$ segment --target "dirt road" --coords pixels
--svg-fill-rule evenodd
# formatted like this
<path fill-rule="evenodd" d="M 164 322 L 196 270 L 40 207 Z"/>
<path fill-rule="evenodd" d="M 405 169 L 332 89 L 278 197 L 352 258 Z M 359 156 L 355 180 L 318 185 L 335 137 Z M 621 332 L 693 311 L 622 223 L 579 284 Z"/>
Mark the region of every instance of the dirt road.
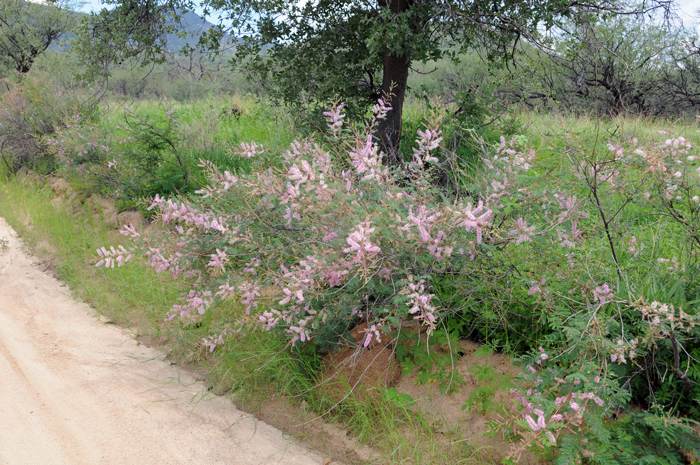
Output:
<path fill-rule="evenodd" d="M 73 300 L 67 287 L 38 268 L 22 250 L 15 234 L 0 217 L 0 465 L 107 464 L 131 465 L 193 464 L 259 465 L 263 464 L 322 465 L 323 458 L 291 442 L 279 431 L 235 409 L 228 399 L 208 395 L 205 387 L 166 362 L 161 351 L 138 345 L 127 331 L 96 319 L 87 305 Z"/>

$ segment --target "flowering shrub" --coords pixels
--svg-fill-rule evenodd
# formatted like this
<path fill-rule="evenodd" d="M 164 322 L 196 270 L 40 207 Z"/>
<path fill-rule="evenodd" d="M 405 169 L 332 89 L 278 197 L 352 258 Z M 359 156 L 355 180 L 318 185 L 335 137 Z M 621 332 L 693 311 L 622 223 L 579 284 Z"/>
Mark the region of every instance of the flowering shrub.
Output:
<path fill-rule="evenodd" d="M 569 328 L 569 345 L 565 350 L 553 355 L 541 347 L 531 355 L 521 358 L 525 368 L 521 374 L 521 388 L 514 389 L 515 399 L 506 415 L 492 425 L 493 432 L 506 430 L 521 435 L 520 447 L 515 449 L 512 457 L 517 458 L 526 448 L 545 449 L 559 446 L 562 453 L 556 462 L 561 464 L 580 463 L 583 458 L 593 463 L 615 463 L 611 457 L 624 454 L 634 456 L 634 452 L 626 451 L 623 445 L 611 441 L 611 433 L 604 423 L 618 413 L 629 402 L 630 392 L 619 383 L 625 378 L 619 375 L 619 369 L 633 359 L 639 367 L 646 356 L 653 356 L 659 346 L 670 337 L 674 350 L 676 375 L 685 383 L 684 396 L 689 395 L 692 388 L 690 380 L 680 371 L 676 334 L 690 340 L 697 338 L 700 332 L 694 328 L 700 321 L 700 316 L 691 316 L 681 310 L 675 312 L 673 306 L 654 302 L 648 305 L 642 302 L 629 309 L 641 313 L 643 326 L 637 338 L 610 340 L 609 329 L 617 323 L 610 316 L 594 315 L 594 324 L 580 328 Z M 675 420 L 676 432 L 668 431 L 664 434 L 678 434 L 692 442 L 693 432 L 685 421 Z M 671 441 L 662 457 L 681 456 L 676 444 Z M 697 444 L 685 450 L 698 449 Z"/>
<path fill-rule="evenodd" d="M 617 430 L 614 442 L 604 421 L 614 417 L 632 400 L 647 406 L 653 412 L 635 416 L 636 421 L 653 423 L 669 409 L 700 418 L 696 402 L 700 372 L 695 361 L 700 352 L 698 345 L 697 252 L 698 203 L 696 197 L 700 191 L 700 171 L 686 139 L 676 138 L 641 149 L 636 140 L 630 141 L 630 147 L 608 145 L 609 152 L 586 158 L 573 154 L 574 178 L 585 187 L 586 202 L 581 202 L 567 232 L 555 229 L 526 228 L 520 221 L 510 235 L 547 240 L 549 254 L 535 273 L 530 272 L 529 296 L 539 296 L 544 316 L 550 320 L 551 330 L 541 341 L 547 344 L 521 359 L 525 367 L 521 376 L 522 388 L 515 389 L 515 401 L 500 421 L 494 422 L 494 431 L 510 431 L 522 440 L 513 457 L 528 448 L 544 450 L 557 446 L 561 453 L 556 463 L 579 463 L 584 459 L 592 463 L 629 463 L 620 457 L 657 456 L 682 461 L 681 450 L 666 438 L 678 436 L 679 444 L 693 444 L 693 432 L 686 422 L 677 419 L 667 423 L 667 429 L 643 428 L 649 442 L 665 441 L 665 448 L 628 450 L 629 436 Z M 686 255 L 682 260 L 658 257 L 659 268 L 656 277 L 650 277 L 648 265 L 643 266 L 644 277 L 634 276 L 635 267 L 642 257 L 655 258 L 634 235 L 623 241 L 618 239 L 620 213 L 627 207 L 672 220 L 664 224 Z M 581 262 L 576 252 L 595 239 L 586 235 L 595 231 L 601 235 L 618 278 L 617 284 L 591 282 L 591 276 L 602 275 L 601 270 L 590 271 L 591 259 Z M 577 203 L 576 198 L 553 194 L 563 209 Z M 656 278 L 670 281 L 669 290 L 650 285 Z M 557 255 L 557 245 L 571 253 Z M 543 204 L 544 216 L 552 212 Z M 662 368 L 668 375 L 658 376 Z M 647 302 L 657 297 L 665 300 Z"/>
<path fill-rule="evenodd" d="M 75 115 L 63 123 L 50 138 L 45 138 L 48 149 L 53 155 L 56 161 L 58 169 L 67 179 L 81 188 L 111 196 L 115 193 L 119 194 L 119 187 L 123 185 L 123 168 L 125 164 L 123 153 L 113 150 L 114 145 L 109 132 L 79 115 Z"/>
<path fill-rule="evenodd" d="M 276 295 L 268 295 L 262 311 L 244 320 L 289 334 L 291 344 L 308 341 L 333 322 L 364 319 L 370 320 L 364 343 L 381 339 L 381 330 L 395 328 L 405 321 L 415 321 L 434 331 L 442 310 L 435 306 L 426 279 L 432 269 L 445 267 L 453 253 L 464 258 L 474 254 L 493 213 L 481 203 L 475 206 L 468 202 L 442 203 L 424 176 L 426 166 L 438 160 L 432 155 L 440 141 L 440 130 L 427 127 L 418 143 L 411 168 L 413 183 L 401 187 L 383 164 L 371 131 L 355 135 L 353 147 L 348 153 L 350 170 L 337 169 L 330 152 L 308 141 L 296 142 L 283 156 L 283 168 L 269 168 L 248 177 L 218 169 L 203 161 L 211 184 L 198 192 L 197 202 L 156 197 L 149 208 L 157 210 L 162 221 L 175 226 L 156 237 L 140 237 L 135 230 L 123 231 L 141 241 L 139 248 L 158 271 L 168 270 L 175 276 L 197 277 L 196 285 L 183 304 L 175 305 L 168 318 L 203 313 L 218 300 L 237 299 L 249 314 L 259 306 L 262 288 L 278 290 Z M 237 156 L 251 158 L 263 155 L 260 146 L 243 144 Z M 342 106 L 328 112 L 330 128 L 339 135 Z M 379 118 L 389 109 L 380 101 L 376 108 Z"/>
<path fill-rule="evenodd" d="M 241 305 L 235 324 L 201 341 L 211 351 L 245 327 L 284 333 L 292 346 L 313 340 L 320 348 L 342 343 L 347 330 L 363 319 L 367 324 L 360 345 L 395 342 L 396 332 L 409 323 L 423 326 L 429 338 L 448 318 L 462 318 L 460 326 L 511 350 L 535 348 L 535 354 L 524 358 L 523 384 L 510 411 L 494 427 L 501 432 L 504 427 L 524 440 L 520 450 L 566 444 L 566 460 L 579 461 L 598 445 L 611 442 L 604 421 L 631 400 L 697 415 L 692 399 L 696 395 L 700 372 L 693 362 L 699 355 L 696 303 L 687 297 L 697 284 L 697 266 L 700 169 L 688 143 L 680 137 L 643 148 L 635 141 L 590 155 L 570 149 L 571 176 L 555 184 L 541 170 L 535 152 L 504 138 L 485 157 L 470 196 L 448 197 L 431 183 L 431 171 L 440 161 L 441 130 L 433 122 L 420 131 L 412 160 L 401 173 L 388 169 L 374 139 L 373 128 L 390 108 L 380 99 L 370 128 L 353 132 L 344 130 L 342 104 L 325 112 L 332 137 L 326 147 L 311 141 L 295 141 L 279 160 L 259 145 L 242 143 L 236 155 L 256 163 L 251 174 L 222 170 L 202 160 L 209 183 L 192 197 L 166 198 L 156 195 L 150 206 L 166 226 L 148 237 L 128 226 L 122 232 L 135 240 L 130 250 L 101 250 L 111 263 L 121 264 L 134 254 L 143 255 L 158 272 L 166 271 L 193 284 L 187 295 L 170 309 L 167 319 L 198 319 L 220 302 L 232 299 Z M 640 237 L 625 234 L 621 213 L 634 209 L 637 220 L 660 214 L 672 243 L 683 241 L 683 247 L 648 249 Z M 655 378 L 665 354 L 673 353 L 674 361 L 662 391 L 641 387 L 638 380 Z M 676 279 L 678 284 L 661 296 L 647 269 L 635 275 L 636 264 L 659 263 L 657 277 L 664 284 Z M 678 251 L 676 261 L 660 254 Z"/>

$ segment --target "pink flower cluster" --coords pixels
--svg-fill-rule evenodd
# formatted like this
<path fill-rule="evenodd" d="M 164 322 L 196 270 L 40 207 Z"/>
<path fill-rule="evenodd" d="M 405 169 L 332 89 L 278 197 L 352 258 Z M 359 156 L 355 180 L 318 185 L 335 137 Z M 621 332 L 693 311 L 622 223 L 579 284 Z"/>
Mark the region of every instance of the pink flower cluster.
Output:
<path fill-rule="evenodd" d="M 132 253 L 120 245 L 116 249 L 112 245 L 108 250 L 104 247 L 97 249 L 97 253 L 100 257 L 100 259 L 95 266 L 99 267 L 104 265 L 105 268 L 114 268 L 115 265 L 120 266 L 127 262 L 133 257 Z"/>

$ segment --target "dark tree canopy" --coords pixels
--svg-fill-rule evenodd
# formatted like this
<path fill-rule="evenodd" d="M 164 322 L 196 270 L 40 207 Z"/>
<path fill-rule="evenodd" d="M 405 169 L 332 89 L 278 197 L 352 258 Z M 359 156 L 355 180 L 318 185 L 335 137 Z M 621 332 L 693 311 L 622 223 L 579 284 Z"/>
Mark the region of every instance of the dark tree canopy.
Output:
<path fill-rule="evenodd" d="M 77 3 L 69 0 L 55 0 L 39 3 L 22 0 L 1 0 L 0 5 L 0 59 L 20 74 L 28 73 L 36 58 L 73 26 L 76 21 L 75 14 L 71 10 Z"/>
<path fill-rule="evenodd" d="M 621 0 L 311 0 L 304 2 L 285 0 L 201 0 L 197 3 L 193 0 L 107 0 L 113 7 L 92 16 L 83 25 L 79 47 L 93 77 L 106 71 L 107 63 L 142 57 L 155 61 L 163 56 L 162 35 L 174 28 L 180 13 L 198 6 L 222 19 L 218 27 L 209 29 L 199 42 L 201 46 L 217 49 L 223 37 L 237 38 L 236 63 L 269 84 L 272 95 L 290 103 L 325 103 L 339 95 L 360 113 L 382 95 L 391 95 L 392 110 L 377 131 L 390 164 L 401 164 L 397 148 L 401 130 L 401 116 L 411 63 L 437 59 L 447 56 L 455 58 L 469 47 L 478 47 L 494 59 L 508 59 L 520 38 L 535 43 L 540 42 L 540 31 L 551 29 L 560 21 L 584 21 L 595 15 L 649 10 L 670 4 L 670 0 L 649 0 L 633 7 Z"/>

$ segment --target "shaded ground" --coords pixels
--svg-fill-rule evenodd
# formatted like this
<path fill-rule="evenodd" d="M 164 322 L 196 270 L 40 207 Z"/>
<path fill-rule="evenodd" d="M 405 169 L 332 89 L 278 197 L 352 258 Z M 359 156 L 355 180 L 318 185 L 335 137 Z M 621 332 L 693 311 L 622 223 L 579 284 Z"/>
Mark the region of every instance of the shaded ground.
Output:
<path fill-rule="evenodd" d="M 325 462 L 321 456 L 295 444 L 274 428 L 236 409 L 229 399 L 209 395 L 205 387 L 189 375 L 165 362 L 163 353 L 138 344 L 129 332 L 92 317 L 88 305 L 73 300 L 67 287 L 49 275 L 22 251 L 15 234 L 0 217 L 0 465 L 53 464 L 256 464 L 278 464 L 319 465 Z"/>

